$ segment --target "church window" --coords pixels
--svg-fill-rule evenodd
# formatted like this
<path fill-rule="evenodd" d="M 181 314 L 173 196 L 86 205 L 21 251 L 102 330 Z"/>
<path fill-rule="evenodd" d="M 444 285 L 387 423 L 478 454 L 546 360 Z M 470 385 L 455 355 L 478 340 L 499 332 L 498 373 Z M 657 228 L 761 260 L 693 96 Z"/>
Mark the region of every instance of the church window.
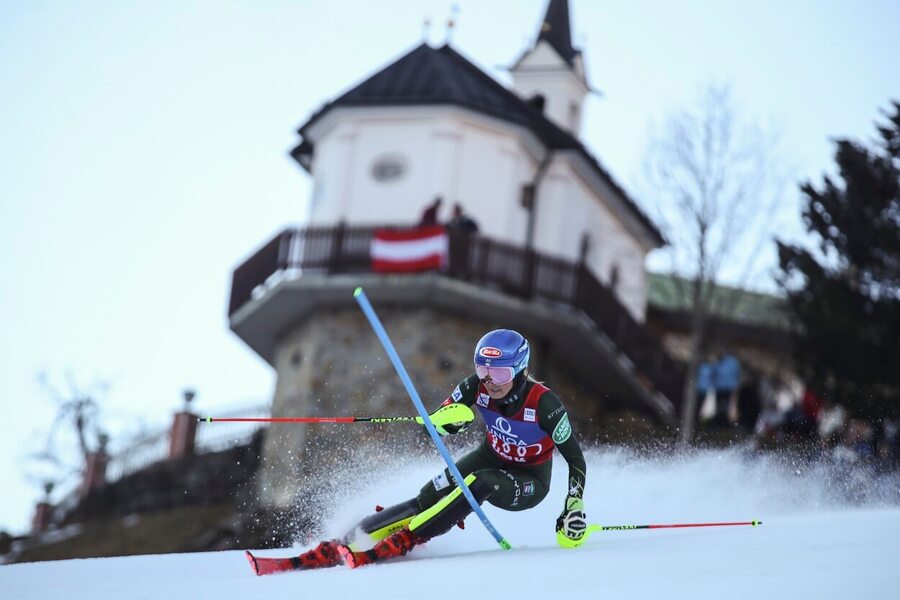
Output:
<path fill-rule="evenodd" d="M 372 176 L 376 181 L 384 183 L 399 180 L 405 175 L 406 170 L 406 162 L 402 157 L 395 155 L 387 155 L 378 158 L 373 164 L 371 171 Z"/>
<path fill-rule="evenodd" d="M 570 102 L 569 109 L 569 113 L 570 127 L 572 130 L 576 129 L 577 124 L 578 124 L 580 108 L 578 103 L 573 101 L 574 102 Z"/>

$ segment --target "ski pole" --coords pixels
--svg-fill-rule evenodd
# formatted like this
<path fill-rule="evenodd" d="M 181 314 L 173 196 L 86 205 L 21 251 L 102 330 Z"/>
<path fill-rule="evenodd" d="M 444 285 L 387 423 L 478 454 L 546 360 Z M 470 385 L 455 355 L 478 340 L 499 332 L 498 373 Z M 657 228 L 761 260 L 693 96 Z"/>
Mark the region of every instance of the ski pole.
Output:
<path fill-rule="evenodd" d="M 732 526 L 753 526 L 762 525 L 762 521 L 752 520 L 753 521 L 735 522 L 688 523 L 676 524 L 659 524 L 637 525 L 618 525 L 604 526 L 597 524 L 593 524 L 589 526 L 588 531 L 595 531 L 626 530 L 649 529 L 676 528 L 707 527 Z"/>
<path fill-rule="evenodd" d="M 690 523 L 666 524 L 630 525 L 613 525 L 605 526 L 598 524 L 590 524 L 582 537 L 576 540 L 570 539 L 561 532 L 557 532 L 557 541 L 559 545 L 565 548 L 574 548 L 579 546 L 586 542 L 591 533 L 599 531 L 614 531 L 648 529 L 681 528 L 706 527 L 735 526 L 753 526 L 762 525 L 762 521 L 752 520 L 753 521 L 730 522 Z"/>
<path fill-rule="evenodd" d="M 238 417 L 232 418 L 200 417 L 198 421 L 207 423 L 220 422 L 249 422 L 272 423 L 355 423 L 359 422 L 376 423 L 415 422 L 419 424 L 424 424 L 422 416 L 370 417 Z M 440 408 L 431 415 L 432 423 L 440 426 L 452 423 L 471 422 L 474 418 L 474 414 L 470 408 L 463 404 L 454 403 Z"/>

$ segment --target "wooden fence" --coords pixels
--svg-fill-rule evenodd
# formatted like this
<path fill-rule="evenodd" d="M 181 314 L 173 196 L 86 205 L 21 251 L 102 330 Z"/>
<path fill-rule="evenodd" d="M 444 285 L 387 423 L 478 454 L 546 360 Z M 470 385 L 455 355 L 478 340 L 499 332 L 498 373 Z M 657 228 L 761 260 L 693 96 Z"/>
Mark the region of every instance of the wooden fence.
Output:
<path fill-rule="evenodd" d="M 566 304 L 583 311 L 633 364 L 638 375 L 678 406 L 681 398 L 684 367 L 667 354 L 654 334 L 632 317 L 612 292 L 595 277 L 585 265 L 547 256 L 524 248 L 459 231 L 449 230 L 448 263 L 443 275 L 497 288 L 508 294 L 525 299 L 542 299 Z M 276 275 L 293 270 L 329 274 L 371 272 L 370 244 L 375 231 L 388 228 L 384 226 L 353 226 L 340 224 L 333 227 L 290 228 L 280 233 L 234 271 L 229 308 L 229 316 L 252 298 L 254 290 Z"/>

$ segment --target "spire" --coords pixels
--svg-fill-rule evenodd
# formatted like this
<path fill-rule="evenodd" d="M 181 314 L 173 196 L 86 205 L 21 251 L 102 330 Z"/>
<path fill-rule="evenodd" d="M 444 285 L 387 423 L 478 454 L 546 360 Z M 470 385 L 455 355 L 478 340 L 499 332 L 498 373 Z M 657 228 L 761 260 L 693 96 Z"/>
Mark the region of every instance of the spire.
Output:
<path fill-rule="evenodd" d="M 550 0 L 537 40 L 546 40 L 570 66 L 578 51 L 572 47 L 570 24 L 568 0 Z"/>
<path fill-rule="evenodd" d="M 583 101 L 590 88 L 585 75 L 582 52 L 572 46 L 569 6 L 568 0 L 548 0 L 546 11 L 534 45 L 523 53 L 510 69 L 513 79 L 513 89 L 523 98 L 537 103 L 543 97 L 543 114 L 565 130 L 577 135 L 580 129 Z"/>

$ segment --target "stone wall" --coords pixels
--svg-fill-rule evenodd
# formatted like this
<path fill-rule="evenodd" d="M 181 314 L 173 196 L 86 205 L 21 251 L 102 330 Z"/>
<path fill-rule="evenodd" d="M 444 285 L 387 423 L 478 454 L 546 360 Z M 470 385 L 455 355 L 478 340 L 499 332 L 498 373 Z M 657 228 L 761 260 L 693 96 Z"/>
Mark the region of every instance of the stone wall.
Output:
<path fill-rule="evenodd" d="M 416 411 L 387 356 L 361 311 L 351 308 L 318 312 L 314 317 L 296 325 L 280 342 L 275 363 L 277 379 L 272 411 L 274 417 L 309 416 L 352 416 L 413 415 Z M 272 426 L 266 435 L 258 481 L 258 497 L 265 507 L 308 513 L 317 511 L 335 477 L 346 477 L 385 457 L 434 451 L 423 428 L 405 424 L 377 425 L 359 424 L 288 424 Z M 472 359 L 475 343 L 487 331 L 504 325 L 426 309 L 406 310 L 379 308 L 379 314 L 426 407 L 433 409 L 449 395 L 455 385 L 473 372 Z M 532 373 L 560 395 L 570 412 L 574 428 L 581 438 L 590 441 L 609 439 L 609 431 L 621 423 L 618 410 L 566 374 L 565 365 L 555 364 L 539 339 L 521 331 L 532 343 Z M 479 425 L 464 434 L 469 448 L 475 445 L 484 433 Z M 650 427 L 648 418 L 629 416 L 639 429 Z"/>

